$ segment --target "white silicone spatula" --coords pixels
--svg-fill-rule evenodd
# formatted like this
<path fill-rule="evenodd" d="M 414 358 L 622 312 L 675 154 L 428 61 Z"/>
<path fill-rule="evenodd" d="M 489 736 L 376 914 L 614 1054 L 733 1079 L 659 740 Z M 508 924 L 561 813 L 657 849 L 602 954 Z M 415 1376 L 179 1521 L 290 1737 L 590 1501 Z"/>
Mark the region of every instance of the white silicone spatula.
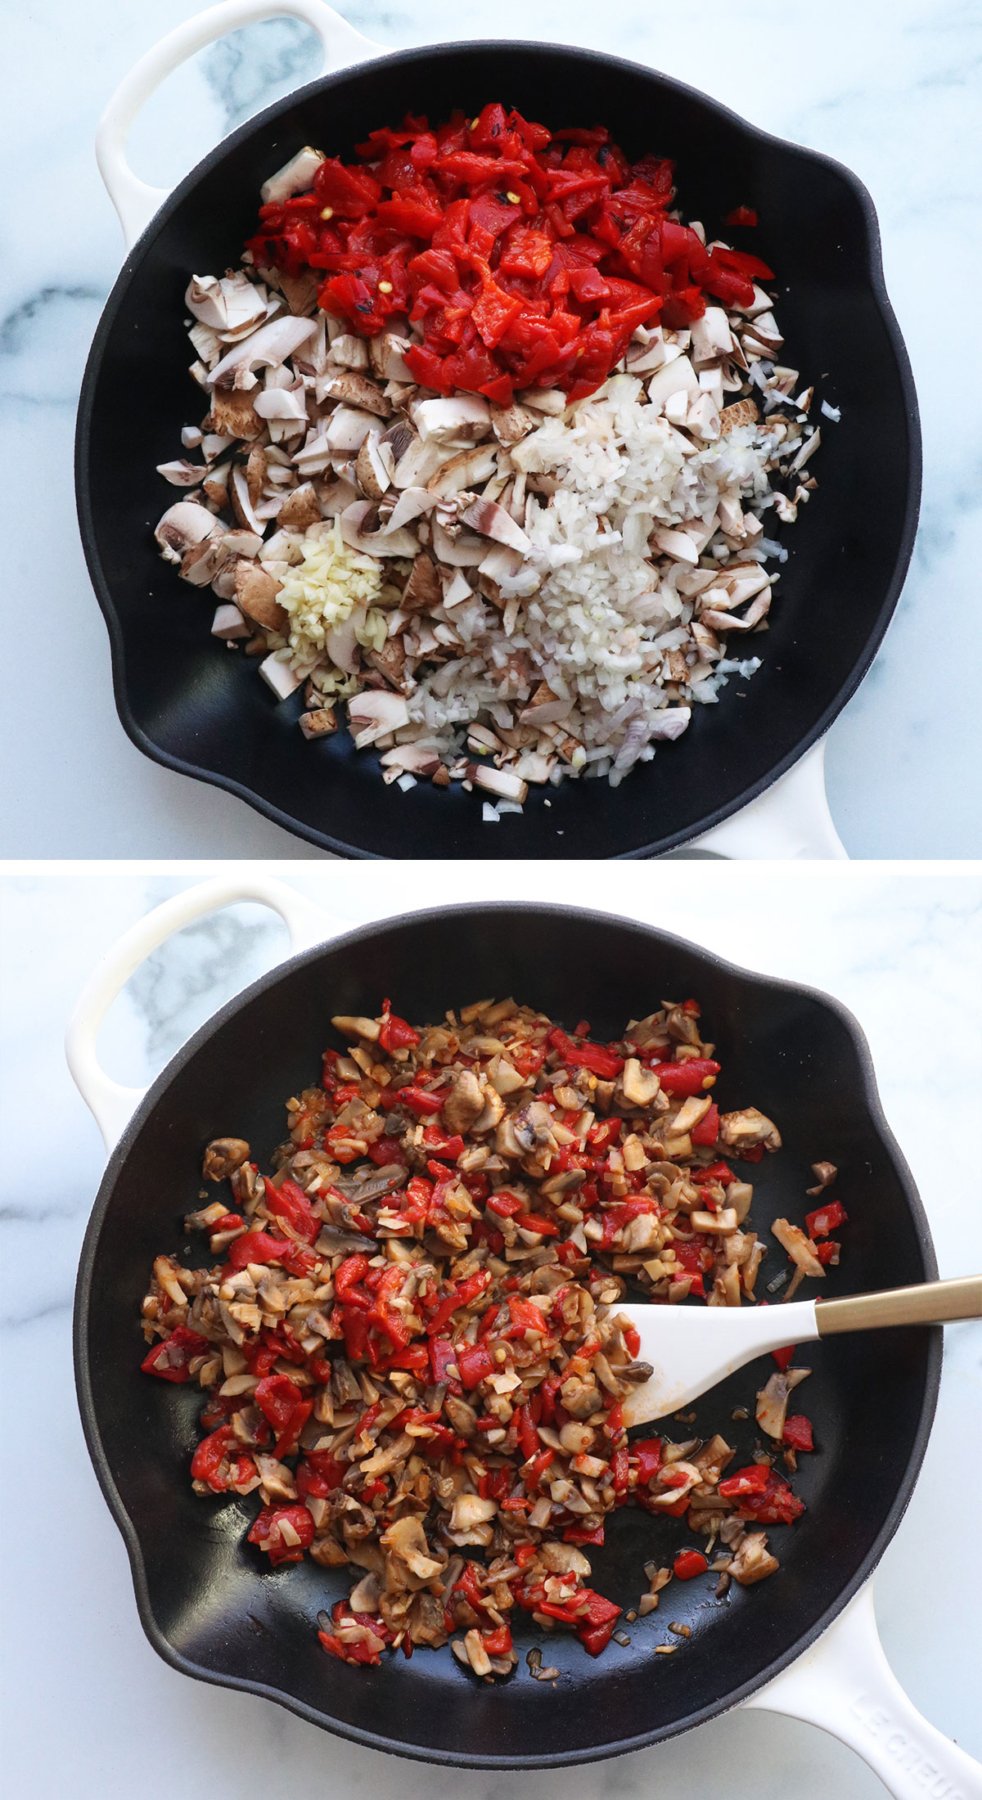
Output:
<path fill-rule="evenodd" d="M 824 1301 L 809 1301 L 741 1308 L 678 1305 L 626 1304 L 615 1309 L 630 1318 L 641 1338 L 638 1360 L 652 1365 L 651 1377 L 634 1387 L 624 1402 L 624 1422 L 631 1427 L 669 1415 L 765 1352 L 840 1333 L 884 1327 L 943 1323 L 982 1316 L 982 1275 Z"/>

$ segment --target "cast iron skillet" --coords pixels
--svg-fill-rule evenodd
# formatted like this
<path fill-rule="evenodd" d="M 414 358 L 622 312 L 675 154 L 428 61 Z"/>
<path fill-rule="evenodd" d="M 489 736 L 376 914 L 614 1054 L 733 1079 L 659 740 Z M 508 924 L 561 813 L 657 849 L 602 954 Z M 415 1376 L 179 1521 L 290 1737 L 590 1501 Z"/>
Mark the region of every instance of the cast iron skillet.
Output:
<path fill-rule="evenodd" d="M 130 738 L 153 759 L 236 793 L 279 824 L 326 848 L 352 856 L 646 856 L 679 845 L 756 797 L 817 741 L 858 686 L 888 625 L 912 550 L 920 486 L 920 444 L 915 394 L 907 356 L 884 289 L 874 204 L 858 179 L 835 162 L 763 133 L 699 93 L 650 70 L 595 52 L 547 45 L 487 42 L 408 50 L 315 82 L 261 113 L 207 156 L 166 201 L 124 264 L 96 333 L 82 389 L 77 438 L 77 499 L 88 568 L 111 635 L 116 706 Z M 763 220 L 752 246 L 776 267 L 787 358 L 843 410 L 815 464 L 821 489 L 799 515 L 767 636 L 754 642 L 765 662 L 751 683 L 731 683 L 716 706 L 698 708 L 686 735 L 612 791 L 606 782 L 575 782 L 530 798 L 524 816 L 489 830 L 474 796 L 419 785 L 408 795 L 380 783 L 376 752 L 355 754 L 346 732 L 312 746 L 298 731 L 299 696 L 279 706 L 243 658 L 222 653 L 210 635 L 210 594 L 190 589 L 157 555 L 151 527 L 176 494 L 154 474 L 155 465 L 174 456 L 181 425 L 202 413 L 202 395 L 188 376 L 183 296 L 189 275 L 234 266 L 253 223 L 260 183 L 307 141 L 343 155 L 372 127 L 411 110 L 442 119 L 457 105 L 472 112 L 493 96 L 557 127 L 576 120 L 609 122 L 629 154 L 657 151 L 676 158 L 683 211 L 716 232 L 735 203 L 753 203 Z"/>
<path fill-rule="evenodd" d="M 940 1375 L 940 1331 L 911 1330 L 838 1338 L 808 1348 L 809 1406 L 820 1454 L 803 1459 L 795 1484 L 809 1508 L 795 1528 L 773 1531 L 783 1569 L 766 1586 L 714 1601 L 709 1582 L 673 1586 L 670 1610 L 630 1627 L 631 1644 L 593 1662 L 559 1633 L 548 1641 L 548 1658 L 564 1672 L 556 1688 L 529 1679 L 523 1660 L 536 1631 L 518 1627 L 519 1674 L 493 1690 L 470 1682 L 447 1649 L 390 1660 L 374 1675 L 326 1659 L 316 1643 L 316 1612 L 349 1589 L 347 1578 L 309 1564 L 274 1572 L 244 1540 L 256 1502 L 196 1499 L 186 1472 L 201 1398 L 142 1378 L 138 1313 L 153 1255 L 181 1249 L 181 1217 L 196 1204 L 202 1146 L 215 1133 L 245 1134 L 261 1160 L 283 1136 L 283 1102 L 318 1071 L 332 1013 L 374 1012 L 387 993 L 410 1018 L 427 1020 L 478 996 L 511 993 L 571 1025 L 585 1015 L 602 1038 L 671 996 L 698 995 L 724 1064 L 720 1098 L 727 1104 L 759 1103 L 779 1121 L 787 1148 L 755 1170 L 757 1228 L 782 1212 L 801 1219 L 811 1161 L 830 1157 L 841 1169 L 837 1189 L 850 1216 L 847 1260 L 827 1281 L 829 1294 L 925 1281 L 937 1275 L 927 1224 L 912 1180 L 882 1115 L 867 1046 L 854 1019 L 826 995 L 742 971 L 689 944 L 636 924 L 574 909 L 511 904 L 461 907 L 367 927 L 282 965 L 217 1014 L 170 1063 L 145 1098 L 110 1159 L 85 1240 L 76 1294 L 75 1353 L 80 1410 L 94 1467 L 129 1550 L 141 1621 L 156 1650 L 183 1673 L 271 1697 L 306 1719 L 373 1747 L 442 1763 L 505 1768 L 575 1763 L 651 1744 L 725 1711 L 787 1665 L 835 1618 L 873 1569 L 905 1510 L 927 1441 Z M 618 1515 L 593 1565 L 597 1586 L 626 1607 L 638 1600 L 642 1562 L 680 1546 L 685 1526 L 631 1512 Z M 733 1406 L 752 1401 L 760 1376 L 751 1368 L 698 1404 L 698 1430 L 724 1429 L 745 1459 L 753 1437 L 729 1420 Z M 669 1618 L 690 1623 L 694 1634 L 676 1657 L 653 1657 Z"/>

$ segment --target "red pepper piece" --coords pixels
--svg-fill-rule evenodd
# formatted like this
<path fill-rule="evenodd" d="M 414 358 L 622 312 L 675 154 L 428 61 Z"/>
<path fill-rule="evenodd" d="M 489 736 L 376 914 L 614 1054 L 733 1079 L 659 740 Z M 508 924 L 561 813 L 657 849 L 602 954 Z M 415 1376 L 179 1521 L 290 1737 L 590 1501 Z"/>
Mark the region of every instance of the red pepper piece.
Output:
<path fill-rule="evenodd" d="M 772 1472 L 768 1463 L 755 1463 L 739 1470 L 719 1483 L 718 1491 L 723 1499 L 740 1499 L 762 1493 L 767 1486 Z"/>
<path fill-rule="evenodd" d="M 229 1424 L 223 1424 L 200 1441 L 196 1448 L 191 1461 L 191 1479 L 205 1482 L 215 1492 L 224 1492 L 229 1488 L 231 1479 L 228 1463 L 229 1454 L 237 1444 L 234 1430 Z"/>
<path fill-rule="evenodd" d="M 710 1059 L 696 1058 L 681 1062 L 659 1062 L 652 1065 L 664 1092 L 674 1097 L 688 1097 L 700 1094 L 712 1086 L 720 1071 L 720 1064 Z"/>
<path fill-rule="evenodd" d="M 495 1371 L 496 1366 L 493 1355 L 486 1345 L 480 1343 L 473 1345 L 463 1344 L 457 1348 L 454 1357 L 459 1373 L 460 1380 L 465 1389 L 470 1390 L 476 1387 L 479 1382 Z"/>
<path fill-rule="evenodd" d="M 829 1239 L 815 1245 L 816 1258 L 824 1266 L 839 1264 L 842 1245 L 836 1240 Z"/>
<path fill-rule="evenodd" d="M 288 1271 L 299 1275 L 307 1273 L 315 1266 L 317 1260 L 313 1253 L 296 1244 L 261 1230 L 252 1230 L 233 1240 L 228 1247 L 228 1264 L 234 1270 L 245 1268 L 248 1263 L 264 1264 L 278 1263 Z"/>
<path fill-rule="evenodd" d="M 720 1116 L 718 1107 L 714 1101 L 702 1120 L 697 1123 L 690 1131 L 691 1142 L 694 1146 L 711 1147 L 718 1141 Z"/>
<path fill-rule="evenodd" d="M 788 1368 L 796 1352 L 797 1346 L 791 1345 L 771 1352 L 772 1358 L 782 1372 Z"/>
<path fill-rule="evenodd" d="M 525 1205 L 525 1201 L 512 1193 L 502 1192 L 490 1196 L 487 1203 L 490 1210 L 500 1217 L 513 1217 L 523 1212 Z"/>
<path fill-rule="evenodd" d="M 555 1460 L 555 1451 L 546 1447 L 525 1464 L 522 1469 L 522 1480 L 528 1491 L 536 1488 L 542 1476 Z"/>
<path fill-rule="evenodd" d="M 748 206 L 741 204 L 730 211 L 724 218 L 724 223 L 729 226 L 742 227 L 756 227 L 760 221 L 756 210 Z"/>
<path fill-rule="evenodd" d="M 638 1485 L 647 1487 L 660 1470 L 662 1462 L 662 1441 L 658 1438 L 648 1440 L 643 1440 L 632 1443 L 629 1448 L 636 1460 Z"/>
<path fill-rule="evenodd" d="M 814 1450 L 813 1431 L 811 1421 L 804 1415 L 791 1415 L 786 1418 L 782 1441 L 797 1451 L 810 1452 Z"/>
<path fill-rule="evenodd" d="M 806 1229 L 810 1237 L 827 1237 L 841 1225 L 847 1222 L 848 1216 L 844 1208 L 839 1201 L 833 1200 L 824 1204 L 806 1215 Z"/>
<path fill-rule="evenodd" d="M 277 1508 L 267 1507 L 261 1511 L 248 1534 L 247 1541 L 256 1544 L 267 1553 L 273 1566 L 302 1561 L 305 1550 L 314 1538 L 314 1520 L 307 1508 L 301 1504 Z M 295 1545 L 289 1537 L 282 1534 L 284 1525 L 300 1540 Z"/>
<path fill-rule="evenodd" d="M 572 1068 L 582 1067 L 595 1074 L 602 1079 L 614 1080 L 624 1067 L 624 1058 L 600 1045 L 586 1043 L 577 1045 L 559 1028 L 555 1028 L 548 1033 L 547 1042 L 550 1048 L 556 1051 L 565 1065 Z"/>
<path fill-rule="evenodd" d="M 437 1126 L 426 1126 L 423 1132 L 423 1145 L 429 1155 L 440 1160 L 455 1163 L 465 1148 L 463 1137 L 458 1134 L 448 1135 Z"/>
<path fill-rule="evenodd" d="M 354 1306 L 367 1311 L 371 1309 L 372 1302 L 362 1285 L 370 1270 L 369 1260 L 363 1255 L 355 1254 L 345 1259 L 336 1271 L 334 1279 L 335 1296 L 339 1304 L 346 1306 Z"/>
<path fill-rule="evenodd" d="M 189 1361 L 195 1356 L 208 1351 L 209 1344 L 207 1339 L 185 1326 L 179 1325 L 164 1339 L 152 1347 L 145 1356 L 141 1364 L 142 1371 L 174 1384 L 183 1384 L 190 1379 Z"/>
<path fill-rule="evenodd" d="M 673 1563 L 673 1574 L 677 1579 L 686 1581 L 705 1573 L 709 1566 L 707 1558 L 703 1553 L 693 1550 L 682 1550 L 675 1555 Z"/>
<path fill-rule="evenodd" d="M 380 1028 L 379 1042 L 383 1050 L 389 1054 L 398 1049 L 413 1047 L 420 1042 L 420 1035 L 406 1020 L 392 1013 L 388 1001 L 383 1003 L 383 1016 Z M 390 203 L 397 205 L 406 205 L 405 201 Z M 423 232 L 415 235 L 425 235 Z"/>
<path fill-rule="evenodd" d="M 284 1222 L 307 1243 L 312 1243 L 320 1231 L 321 1222 L 314 1214 L 309 1200 L 299 1184 L 287 1177 L 277 1186 L 266 1178 L 264 1184 L 267 1209 Z"/>
<path fill-rule="evenodd" d="M 439 1334 L 455 1312 L 468 1305 L 484 1291 L 491 1282 L 491 1274 L 486 1270 L 479 1270 L 455 1285 L 453 1291 L 439 1303 L 427 1322 L 427 1335 L 435 1335 Z"/>
<path fill-rule="evenodd" d="M 371 1161 L 378 1166 L 399 1163 L 405 1164 L 406 1156 L 399 1138 L 388 1136 L 383 1136 L 368 1145 L 368 1156 Z"/>

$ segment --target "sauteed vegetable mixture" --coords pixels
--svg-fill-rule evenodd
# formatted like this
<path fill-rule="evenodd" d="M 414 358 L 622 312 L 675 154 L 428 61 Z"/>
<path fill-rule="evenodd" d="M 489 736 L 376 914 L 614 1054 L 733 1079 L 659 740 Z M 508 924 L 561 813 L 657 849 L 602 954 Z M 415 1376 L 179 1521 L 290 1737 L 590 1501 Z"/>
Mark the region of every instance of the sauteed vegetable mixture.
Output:
<path fill-rule="evenodd" d="M 622 1401 L 647 1374 L 634 1329 L 617 1309 L 628 1281 L 654 1302 L 752 1303 L 766 1246 L 750 1224 L 752 1166 L 782 1146 L 777 1125 L 751 1105 L 723 1111 L 714 1096 L 720 1069 L 694 1001 L 667 1003 L 610 1043 L 593 1041 L 587 1020 L 571 1031 L 512 1000 L 480 1002 L 417 1029 L 385 1003 L 379 1016 L 334 1018 L 348 1049 L 325 1052 L 321 1083 L 287 1101 L 288 1136 L 264 1177 L 242 1138 L 217 1138 L 205 1150 L 204 1177 L 231 1188 L 185 1221 L 209 1237 L 213 1266 L 193 1269 L 162 1253 L 142 1307 L 148 1375 L 206 1390 L 190 1478 L 201 1496 L 258 1494 L 262 1505 L 247 1537 L 276 1566 L 305 1558 L 359 1574 L 349 1596 L 321 1615 L 321 1646 L 349 1663 L 378 1665 L 383 1651 L 446 1644 L 480 1678 L 504 1677 L 514 1668 L 513 1617 L 528 1612 L 539 1631 L 572 1630 L 592 1656 L 607 1646 L 623 1610 L 592 1586 L 591 1552 L 602 1546 L 609 1513 L 628 1504 L 677 1525 L 638 1531 L 659 1553 L 645 1565 L 647 1588 L 627 1618 L 654 1611 L 668 1582 L 715 1573 L 717 1594 L 761 1580 L 779 1567 L 766 1528 L 794 1523 L 805 1508 L 786 1478 L 813 1443 L 809 1419 L 789 1412 L 789 1395 L 807 1375 L 785 1351 L 757 1398 L 758 1450 L 743 1468 L 724 1435 L 628 1437 Z M 772 1227 L 795 1267 L 785 1293 L 837 1260 L 844 1208 L 827 1193 L 836 1169 L 820 1163 L 808 1233 L 782 1219 Z M 556 1676 L 533 1650 L 528 1665 L 538 1679 Z"/>

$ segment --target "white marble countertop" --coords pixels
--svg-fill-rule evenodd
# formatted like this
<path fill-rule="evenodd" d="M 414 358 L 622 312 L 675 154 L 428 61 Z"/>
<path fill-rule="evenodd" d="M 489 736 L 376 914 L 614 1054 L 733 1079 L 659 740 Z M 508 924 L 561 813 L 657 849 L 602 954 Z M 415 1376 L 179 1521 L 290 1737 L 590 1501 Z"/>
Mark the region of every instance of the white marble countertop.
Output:
<path fill-rule="evenodd" d="M 0 1230 L 5 1386 L 3 1501 L 6 1510 L 0 1696 L 6 1793 L 116 1800 L 147 1790 L 147 1770 L 182 1800 L 219 1800 L 243 1792 L 447 1800 L 639 1800 L 656 1786 L 725 1800 L 876 1799 L 884 1790 L 852 1753 L 812 1728 L 764 1714 L 735 1713 L 656 1751 L 568 1771 L 515 1776 L 422 1769 L 331 1738 L 266 1702 L 187 1681 L 156 1658 L 139 1627 L 124 1549 L 90 1469 L 75 1408 L 71 1364 L 71 1300 L 79 1247 L 104 1160 L 99 1136 L 70 1080 L 60 1047 L 67 1014 L 94 962 L 135 918 L 194 877 L 93 871 L 73 877 L 8 876 L 0 884 L 0 939 L 6 951 L 0 1030 L 3 1161 Z M 656 890 L 644 870 L 628 867 L 619 876 L 616 909 L 685 935 L 753 968 L 826 988 L 856 1013 L 870 1040 L 886 1114 L 910 1163 L 931 1220 L 942 1275 L 967 1274 L 978 1262 L 977 1182 L 969 1133 L 952 1165 L 939 1157 L 938 1114 L 971 1121 L 982 1074 L 970 1010 L 982 976 L 982 882 L 976 874 L 837 872 L 771 874 L 748 866 L 719 870 L 709 893 L 699 864 L 665 863 Z M 982 1750 L 976 1678 L 982 1659 L 982 1601 L 973 1517 L 982 1480 L 980 1364 L 981 1329 L 965 1325 L 949 1330 L 940 1404 L 919 1487 L 876 1578 L 877 1608 L 887 1654 L 917 1706 L 977 1756 Z M 102 1045 L 110 1072 L 129 1083 L 147 1080 L 213 1008 L 283 955 L 285 932 L 254 905 L 201 921 L 139 971 L 107 1022 Z M 281 872 L 347 924 L 398 911 L 373 871 L 339 863 L 316 871 L 304 863 Z M 440 877 L 445 901 L 542 895 L 527 870 L 457 866 Z M 605 871 L 582 866 L 572 887 L 580 902 L 613 911 Z M 945 1080 L 923 1079 L 932 1046 L 946 1046 Z M 931 1029 L 912 1023 L 923 1007 Z"/>
<path fill-rule="evenodd" d="M 752 0 L 736 14 L 727 0 L 672 7 L 588 6 L 581 0 L 499 0 L 492 10 L 478 0 L 345 0 L 342 10 L 369 36 L 389 47 L 489 34 L 572 40 L 647 61 L 708 91 L 771 131 L 831 154 L 854 168 L 873 194 L 882 225 L 886 279 L 912 358 L 922 411 L 926 467 L 921 530 L 901 606 L 871 673 L 829 734 L 828 776 L 832 813 L 853 857 L 967 856 L 980 849 L 975 711 L 961 704 L 951 671 L 971 661 L 977 555 L 974 543 L 982 362 L 941 329 L 973 312 L 979 288 L 977 121 L 980 19 L 968 0 L 830 0 L 818 7 Z M 6 495 L 20 530 L 8 534 L 5 579 L 19 618 L 44 608 L 48 638 L 42 658 L 5 682 L 3 732 L 10 745 L 0 815 L 3 850 L 17 856 L 318 856 L 242 802 L 151 764 L 129 743 L 114 713 L 106 632 L 87 581 L 71 497 L 74 407 L 88 344 L 122 256 L 116 221 L 97 177 L 92 148 L 96 120 L 113 86 L 148 46 L 196 9 L 194 0 L 98 0 L 81 8 L 59 0 L 39 0 L 4 21 L 9 67 L 44 72 L 40 92 L 29 78 L 11 85 L 0 126 L 18 194 L 0 273 L 0 418 L 8 451 Z M 136 167 L 149 179 L 172 182 L 248 112 L 317 73 L 311 40 L 300 25 L 279 19 L 218 45 L 170 82 L 135 129 Z"/>

